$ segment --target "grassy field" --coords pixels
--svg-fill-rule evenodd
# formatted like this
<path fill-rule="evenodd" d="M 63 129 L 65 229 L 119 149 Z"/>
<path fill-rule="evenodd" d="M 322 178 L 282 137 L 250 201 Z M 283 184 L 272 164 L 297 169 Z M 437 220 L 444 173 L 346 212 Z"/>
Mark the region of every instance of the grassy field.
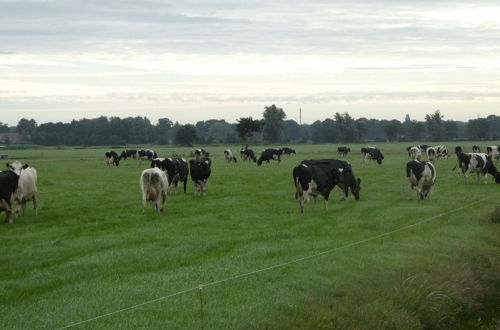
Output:
<path fill-rule="evenodd" d="M 467 185 L 458 182 L 452 170 L 456 156 L 437 162 L 437 182 L 431 201 L 407 200 L 405 169 L 407 158 L 404 144 L 377 144 L 386 156 L 383 165 L 361 162 L 360 145 L 350 145 L 353 153 L 347 157 L 362 182 L 361 201 L 340 202 L 341 194 L 337 187 L 332 193 L 328 211 L 323 210 L 321 196 L 315 211 L 308 203 L 304 214 L 300 214 L 291 177 L 292 168 L 304 159 L 336 158 L 336 145 L 297 145 L 297 155 L 259 167 L 252 163 L 226 164 L 223 159 L 223 147 L 205 147 L 213 156 L 212 174 L 205 197 L 194 196 L 191 179 L 186 196 L 182 192 L 169 196 L 164 214 L 156 214 L 151 203 L 143 215 L 139 182 L 140 172 L 150 164 L 133 160 L 122 161 L 119 167 L 105 166 L 104 149 L 49 149 L 5 150 L 11 160 L 18 159 L 36 168 L 39 176 L 40 213 L 37 218 L 30 203 L 25 214 L 15 219 L 13 225 L 0 226 L 0 329 L 55 329 L 86 321 L 73 327 L 79 329 L 194 329 L 203 327 L 207 329 L 420 329 L 494 328 L 500 325 L 500 240 L 499 206 L 500 188 L 490 177 L 487 185 L 477 183 L 474 176 Z M 155 147 L 161 157 L 177 152 L 187 158 L 192 149 Z M 460 144 L 469 150 L 473 142 Z M 202 291 L 194 289 L 201 284 L 205 285 Z M 452 151 L 456 143 L 447 143 Z M 259 154 L 263 147 L 253 148 Z"/>

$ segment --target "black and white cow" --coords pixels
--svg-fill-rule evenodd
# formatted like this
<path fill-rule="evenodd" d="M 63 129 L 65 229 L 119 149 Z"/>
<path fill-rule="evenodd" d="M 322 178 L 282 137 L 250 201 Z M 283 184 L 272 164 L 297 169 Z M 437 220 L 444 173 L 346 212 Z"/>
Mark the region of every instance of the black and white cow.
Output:
<path fill-rule="evenodd" d="M 435 148 L 436 158 L 441 158 L 448 160 L 449 156 L 448 150 L 446 146 L 442 145 L 439 145 L 434 147 L 433 146 L 434 150 Z"/>
<path fill-rule="evenodd" d="M 14 198 L 17 203 L 16 214 L 20 214 L 25 211 L 27 201 L 32 201 L 35 211 L 35 215 L 38 215 L 37 181 L 37 172 L 35 168 L 29 166 L 28 164 L 22 163 L 18 161 L 13 161 L 15 162 L 7 163 L 7 167 L 15 173 L 19 177 L 17 189 L 14 195 Z"/>
<path fill-rule="evenodd" d="M 0 212 L 4 211 L 7 215 L 4 223 L 12 223 L 13 219 L 12 204 L 14 200 L 14 195 L 17 189 L 18 185 L 19 176 L 15 172 L 11 171 L 0 171 Z"/>
<path fill-rule="evenodd" d="M 227 162 L 232 163 L 237 163 L 237 159 L 236 158 L 230 149 L 226 149 L 225 151 L 224 149 L 224 157 Z"/>
<path fill-rule="evenodd" d="M 296 151 L 295 150 L 288 147 L 283 147 L 282 149 L 281 147 L 282 153 L 282 154 L 287 155 L 296 154 Z"/>
<path fill-rule="evenodd" d="M 255 163 L 257 160 L 255 156 L 254 151 L 251 149 L 245 148 L 240 151 L 240 156 L 243 161 L 252 161 Z"/>
<path fill-rule="evenodd" d="M 491 159 L 496 161 L 497 163 L 500 158 L 500 146 L 488 146 L 487 149 L 487 153 L 491 158 Z"/>
<path fill-rule="evenodd" d="M 433 163 L 435 163 L 435 162 L 437 158 L 437 153 L 435 148 L 433 147 L 428 147 L 426 151 L 428 160 L 429 161 Z"/>
<path fill-rule="evenodd" d="M 417 146 L 422 152 L 426 152 L 427 150 L 427 148 L 431 147 L 428 145 L 422 144 L 424 145 L 417 145 Z"/>
<path fill-rule="evenodd" d="M 432 193 L 436 179 L 437 175 L 435 167 L 431 162 L 421 162 L 416 160 L 412 160 L 407 163 L 406 168 L 406 174 L 408 181 L 408 195 L 409 199 L 412 199 L 412 191 L 416 186 L 417 194 L 419 200 L 423 200 L 430 197 Z"/>
<path fill-rule="evenodd" d="M 211 174 L 211 159 L 206 159 L 202 160 L 189 160 L 189 170 L 192 181 L 193 180 L 195 187 L 195 193 L 200 196 L 205 195 L 206 190 L 206 186 L 209 178 Z"/>
<path fill-rule="evenodd" d="M 461 152 L 457 153 L 458 165 L 453 168 L 453 170 L 458 167 L 457 177 L 459 181 L 461 174 L 464 178 L 464 182 L 468 182 L 468 175 L 471 173 L 477 173 L 478 182 L 479 182 L 481 173 L 484 177 L 484 183 L 487 184 L 487 175 L 489 174 L 493 176 L 496 183 L 500 184 L 500 174 L 496 168 L 490 156 L 486 154 L 482 153 L 465 153 Z"/>
<path fill-rule="evenodd" d="M 267 149 L 262 152 L 260 157 L 257 161 L 257 165 L 259 166 L 265 161 L 270 164 L 270 160 L 277 160 L 279 164 L 281 161 L 282 150 L 281 149 L 269 148 L 271 149 Z"/>
<path fill-rule="evenodd" d="M 136 159 L 137 155 L 137 150 L 131 149 L 126 149 L 128 150 L 123 150 L 121 154 L 120 155 L 120 159 L 124 159 L 131 158 Z"/>
<path fill-rule="evenodd" d="M 351 151 L 349 147 L 343 146 L 339 147 L 338 146 L 337 153 L 341 156 L 347 156 L 350 151 Z"/>
<path fill-rule="evenodd" d="M 139 160 L 152 160 L 159 157 L 158 156 L 157 154 L 154 150 L 148 149 L 142 149 L 138 151 L 138 154 Z"/>
<path fill-rule="evenodd" d="M 196 160 L 200 161 L 209 158 L 209 152 L 203 149 L 196 149 L 194 152 L 194 153 Z"/>
<path fill-rule="evenodd" d="M 421 155 L 422 151 L 418 146 L 410 146 L 406 148 L 406 149 L 408 153 L 408 157 L 412 159 L 413 160 L 420 160 Z"/>
<path fill-rule="evenodd" d="M 168 192 L 172 192 L 175 187 L 176 193 L 178 190 L 179 182 L 183 182 L 183 190 L 186 194 L 188 175 L 189 171 L 188 168 L 188 164 L 186 160 L 177 156 L 176 158 L 156 158 L 152 160 L 151 164 L 151 168 L 157 167 L 163 171 L 166 172 L 170 188 Z"/>
<path fill-rule="evenodd" d="M 473 153 L 481 153 L 481 148 L 479 146 L 475 145 L 473 145 L 472 148 Z"/>
<path fill-rule="evenodd" d="M 115 164 L 113 165 L 119 166 L 120 158 L 116 152 L 112 150 L 105 152 L 106 159 L 106 163 L 108 166 L 111 165 Z"/>
<path fill-rule="evenodd" d="M 381 164 L 384 157 L 380 150 L 379 149 L 374 147 L 369 146 L 361 149 L 362 157 L 363 157 L 363 161 L 370 160 L 376 160 L 378 164 Z"/>
<path fill-rule="evenodd" d="M 336 184 L 343 190 L 344 194 L 343 200 L 348 200 L 349 188 L 357 201 L 360 199 L 360 188 L 361 180 L 356 178 L 353 171 L 350 163 L 345 161 L 333 159 L 321 159 L 319 160 L 305 160 L 300 163 L 302 164 L 319 166 L 326 171 L 332 172 L 337 180 Z"/>

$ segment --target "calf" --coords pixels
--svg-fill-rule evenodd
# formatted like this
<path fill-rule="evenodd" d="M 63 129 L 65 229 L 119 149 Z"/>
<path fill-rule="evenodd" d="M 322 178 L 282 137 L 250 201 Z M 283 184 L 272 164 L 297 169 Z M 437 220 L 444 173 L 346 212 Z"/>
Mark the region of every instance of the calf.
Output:
<path fill-rule="evenodd" d="M 196 149 L 194 152 L 194 153 L 196 160 L 201 161 L 209 158 L 209 152 L 203 149 Z"/>
<path fill-rule="evenodd" d="M 487 153 L 491 159 L 496 161 L 497 163 L 500 158 L 500 146 L 488 146 L 487 149 Z"/>
<path fill-rule="evenodd" d="M 127 150 L 123 150 L 119 157 L 120 159 L 124 159 L 131 158 L 136 159 L 137 151 L 138 150 L 128 149 Z"/>
<path fill-rule="evenodd" d="M 116 152 L 112 150 L 105 152 L 106 160 L 106 162 L 107 166 L 111 165 L 115 164 L 113 165 L 119 166 L 120 158 Z"/>
<path fill-rule="evenodd" d="M 340 146 L 342 147 L 338 147 L 337 152 L 340 156 L 347 156 L 350 151 L 351 151 L 350 148 L 349 148 L 345 146 Z"/>
<path fill-rule="evenodd" d="M 165 173 L 160 169 L 156 167 L 144 170 L 141 174 L 140 179 L 140 184 L 142 195 L 142 209 L 144 214 L 146 206 L 148 201 L 152 201 L 155 206 L 155 208 L 158 213 L 163 211 L 163 207 L 165 203 L 167 197 L 168 187 L 168 180 Z"/>
<path fill-rule="evenodd" d="M 419 200 L 423 200 L 428 197 L 430 199 L 436 179 L 436 170 L 433 164 L 429 162 L 422 162 L 414 160 L 408 162 L 406 166 L 406 174 L 408 181 L 408 193 L 409 199 L 412 199 L 412 194 L 413 188 L 417 187 L 417 195 Z"/>
<path fill-rule="evenodd" d="M 378 164 L 381 164 L 384 157 L 380 150 L 377 148 L 368 146 L 361 149 L 362 157 L 363 157 L 363 161 L 370 160 L 376 160 Z"/>
<path fill-rule="evenodd" d="M 226 149 L 225 151 L 224 149 L 224 156 L 226 161 L 230 163 L 236 163 L 237 161 L 236 157 L 235 157 L 230 149 Z"/>
<path fill-rule="evenodd" d="M 288 147 L 283 147 L 282 149 L 281 147 L 282 153 L 282 154 L 287 155 L 296 154 L 296 151 L 295 150 Z"/>
<path fill-rule="evenodd" d="M 257 161 L 257 165 L 259 166 L 261 165 L 263 161 L 265 161 L 270 164 L 270 160 L 277 160 L 279 164 L 281 160 L 282 150 L 280 149 L 269 148 L 271 149 L 267 149 L 262 152 L 260 157 Z"/>
<path fill-rule="evenodd" d="M 14 195 L 17 189 L 18 185 L 19 176 L 15 172 L 11 171 L 0 171 L 0 212 L 5 211 L 7 215 L 4 223 L 12 223 L 13 221 L 12 203 L 14 199 Z"/>
<path fill-rule="evenodd" d="M 22 164 L 17 161 L 7 164 L 7 167 L 19 176 L 17 189 L 14 195 L 14 198 L 17 204 L 16 210 L 16 214 L 20 214 L 25 211 L 27 201 L 32 201 L 35 211 L 35 215 L 38 215 L 37 187 L 37 173 L 36 169 L 31 167 L 27 164 Z"/>
<path fill-rule="evenodd" d="M 245 148 L 240 151 L 240 156 L 243 161 L 252 161 L 255 163 L 257 160 L 255 156 L 254 151 L 251 149 Z"/>
<path fill-rule="evenodd" d="M 205 159 L 203 160 L 190 160 L 189 165 L 190 176 L 193 181 L 195 185 L 195 193 L 200 196 L 205 195 L 206 190 L 206 186 L 211 173 L 211 159 Z"/>

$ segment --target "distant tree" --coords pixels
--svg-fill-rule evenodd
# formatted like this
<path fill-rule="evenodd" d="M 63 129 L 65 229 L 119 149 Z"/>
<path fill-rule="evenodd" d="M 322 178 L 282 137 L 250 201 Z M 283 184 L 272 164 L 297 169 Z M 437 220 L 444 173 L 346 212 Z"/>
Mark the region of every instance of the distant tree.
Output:
<path fill-rule="evenodd" d="M 286 120 L 285 123 L 285 135 L 287 140 L 290 141 L 297 142 L 301 140 L 302 140 L 301 132 L 301 128 L 299 124 L 296 121 L 292 120 Z"/>
<path fill-rule="evenodd" d="M 458 136 L 458 131 L 457 122 L 452 120 L 448 120 L 444 122 L 444 123 L 446 134 L 446 140 L 456 139 Z"/>
<path fill-rule="evenodd" d="M 271 143 L 275 143 L 281 141 L 283 136 L 284 122 L 286 115 L 282 108 L 278 108 L 274 104 L 270 106 L 266 106 L 263 115 L 264 121 L 263 134 L 264 140 Z"/>
<path fill-rule="evenodd" d="M 214 122 L 209 128 L 208 131 L 208 138 L 209 136 L 211 142 L 216 143 L 225 143 L 229 134 L 231 133 L 231 128 L 229 124 L 228 124 L 224 121 Z"/>
<path fill-rule="evenodd" d="M 29 119 L 22 118 L 18 123 L 16 130 L 22 137 L 26 139 L 27 138 L 33 134 L 37 127 L 37 122 L 33 119 L 27 120 Z"/>
<path fill-rule="evenodd" d="M 414 141 L 423 141 L 424 137 L 424 124 L 425 123 L 414 120 L 409 124 L 408 129 L 409 140 Z"/>
<path fill-rule="evenodd" d="M 171 120 L 167 118 L 159 118 L 156 127 L 156 132 L 158 139 L 158 143 L 161 144 L 169 144 L 171 136 L 171 132 L 173 124 Z"/>
<path fill-rule="evenodd" d="M 489 131 L 488 120 L 485 118 L 480 118 L 471 120 L 468 121 L 467 132 L 467 137 L 472 140 L 480 140 L 487 139 L 489 134 L 488 135 Z"/>
<path fill-rule="evenodd" d="M 180 126 L 176 133 L 175 140 L 176 144 L 182 145 L 185 146 L 192 146 L 192 142 L 198 137 L 198 133 L 196 128 L 195 126 L 190 124 L 188 124 Z"/>
<path fill-rule="evenodd" d="M 0 133 L 5 133 L 10 131 L 9 126 L 6 124 L 4 124 L 0 122 Z"/>
<path fill-rule="evenodd" d="M 397 141 L 402 128 L 402 123 L 397 120 L 394 119 L 386 123 L 385 130 L 386 135 L 388 140 L 391 141 Z"/>
<path fill-rule="evenodd" d="M 433 141 L 441 141 L 445 139 L 446 137 L 446 130 L 442 115 L 441 114 L 439 110 L 437 110 L 432 114 L 428 114 L 425 116 L 427 128 L 428 132 L 429 132 L 430 138 Z"/>
<path fill-rule="evenodd" d="M 339 134 L 339 140 L 342 142 L 355 142 L 359 141 L 360 134 L 355 120 L 346 112 L 343 114 L 336 112 L 334 117 L 335 121 L 335 124 Z"/>
<path fill-rule="evenodd" d="M 242 117 L 237 120 L 236 129 L 237 132 L 239 137 L 245 142 L 246 142 L 248 138 L 252 137 L 255 132 L 260 132 L 264 123 L 260 120 L 255 120 L 251 118 L 253 117 Z"/>

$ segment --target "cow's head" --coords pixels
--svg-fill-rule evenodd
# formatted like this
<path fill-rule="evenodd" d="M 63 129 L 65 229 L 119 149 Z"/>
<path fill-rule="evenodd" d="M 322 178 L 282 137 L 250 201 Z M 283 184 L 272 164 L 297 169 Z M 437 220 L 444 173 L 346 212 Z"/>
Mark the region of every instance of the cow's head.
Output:
<path fill-rule="evenodd" d="M 257 166 L 261 166 L 262 164 L 262 158 L 259 158 L 257 161 Z"/>
<path fill-rule="evenodd" d="M 14 161 L 14 162 L 6 164 L 8 169 L 9 169 L 14 172 L 18 175 L 20 175 L 21 171 L 24 169 L 28 168 L 30 166 L 27 164 L 23 164 L 18 161 Z"/>

